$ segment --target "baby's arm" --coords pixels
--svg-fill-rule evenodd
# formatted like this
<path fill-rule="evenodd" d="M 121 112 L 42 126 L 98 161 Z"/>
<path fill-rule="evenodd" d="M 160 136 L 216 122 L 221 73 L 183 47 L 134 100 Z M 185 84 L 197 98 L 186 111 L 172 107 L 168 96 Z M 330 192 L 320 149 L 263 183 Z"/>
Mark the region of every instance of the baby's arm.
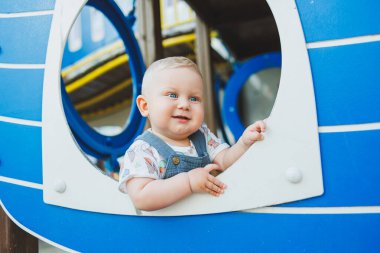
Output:
<path fill-rule="evenodd" d="M 234 145 L 229 148 L 222 151 L 215 157 L 214 162 L 220 166 L 224 170 L 229 167 L 246 152 L 251 145 L 257 141 L 260 141 L 264 139 L 263 133 L 265 132 L 265 125 L 264 121 L 258 121 L 253 124 L 247 127 L 238 141 Z"/>
<path fill-rule="evenodd" d="M 224 192 L 226 185 L 208 173 L 212 170 L 216 170 L 220 169 L 218 165 L 214 164 L 210 164 L 203 168 L 197 168 L 185 173 L 181 173 L 168 179 L 135 178 L 130 179 L 127 183 L 127 190 L 136 208 L 147 211 L 157 210 L 168 206 L 190 195 L 195 192 L 206 192 L 217 197 Z"/>

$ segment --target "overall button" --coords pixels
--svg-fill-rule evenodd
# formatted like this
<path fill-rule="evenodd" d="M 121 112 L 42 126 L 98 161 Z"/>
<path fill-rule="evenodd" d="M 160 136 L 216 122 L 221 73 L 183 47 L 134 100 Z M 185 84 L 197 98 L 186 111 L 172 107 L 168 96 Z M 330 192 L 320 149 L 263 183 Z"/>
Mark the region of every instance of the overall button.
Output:
<path fill-rule="evenodd" d="M 172 156 L 172 161 L 174 165 L 178 165 L 180 162 L 180 158 L 176 156 L 174 156 L 173 158 Z"/>

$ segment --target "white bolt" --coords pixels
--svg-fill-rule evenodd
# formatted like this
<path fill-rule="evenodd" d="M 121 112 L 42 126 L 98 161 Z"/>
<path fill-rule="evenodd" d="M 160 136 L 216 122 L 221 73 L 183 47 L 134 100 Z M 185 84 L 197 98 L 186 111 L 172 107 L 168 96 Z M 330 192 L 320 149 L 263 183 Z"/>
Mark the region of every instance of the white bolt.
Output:
<path fill-rule="evenodd" d="M 57 180 L 54 185 L 54 190 L 59 193 L 64 193 L 66 189 L 66 183 L 62 180 Z"/>
<path fill-rule="evenodd" d="M 292 167 L 290 168 L 288 168 L 286 172 L 286 177 L 289 182 L 296 184 L 302 181 L 303 176 L 301 171 L 299 169 Z"/>

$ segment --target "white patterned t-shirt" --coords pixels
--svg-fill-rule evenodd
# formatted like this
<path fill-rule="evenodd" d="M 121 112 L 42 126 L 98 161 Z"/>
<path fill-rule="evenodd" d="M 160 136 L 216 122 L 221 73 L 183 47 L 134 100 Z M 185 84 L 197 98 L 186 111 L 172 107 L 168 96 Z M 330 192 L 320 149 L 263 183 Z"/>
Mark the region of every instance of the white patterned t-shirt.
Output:
<path fill-rule="evenodd" d="M 126 193 L 126 182 L 131 179 L 137 177 L 142 177 L 156 179 L 163 179 L 166 171 L 166 160 L 158 152 L 155 148 L 148 143 L 142 140 L 136 140 L 129 148 L 126 152 L 123 165 L 119 175 L 119 190 Z M 218 154 L 223 150 L 230 146 L 214 135 L 208 128 L 206 124 L 203 124 L 199 130 L 204 134 L 206 143 L 207 152 L 212 162 Z M 174 151 L 189 156 L 197 157 L 198 155 L 193 143 L 190 141 L 190 146 L 185 147 L 173 146 L 167 143 Z"/>

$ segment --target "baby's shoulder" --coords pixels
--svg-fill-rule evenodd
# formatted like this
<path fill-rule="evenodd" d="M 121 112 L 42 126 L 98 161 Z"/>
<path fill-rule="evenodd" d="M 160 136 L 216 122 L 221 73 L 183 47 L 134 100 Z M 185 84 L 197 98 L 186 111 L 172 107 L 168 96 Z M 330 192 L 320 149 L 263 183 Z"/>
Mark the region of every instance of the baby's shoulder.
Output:
<path fill-rule="evenodd" d="M 210 130 L 209 129 L 206 124 L 207 123 L 202 123 L 201 127 L 199 129 L 200 132 L 206 135 Z"/>
<path fill-rule="evenodd" d="M 132 153 L 132 152 L 136 154 L 141 154 L 144 156 L 148 155 L 154 157 L 158 157 L 158 152 L 155 148 L 145 141 L 141 140 L 135 140 L 132 145 L 128 148 L 127 153 Z"/>
<path fill-rule="evenodd" d="M 136 151 L 148 149 L 152 149 L 155 147 L 153 147 L 147 142 L 143 140 L 137 140 L 132 143 L 132 144 L 128 149 L 128 150 L 132 150 Z"/>

